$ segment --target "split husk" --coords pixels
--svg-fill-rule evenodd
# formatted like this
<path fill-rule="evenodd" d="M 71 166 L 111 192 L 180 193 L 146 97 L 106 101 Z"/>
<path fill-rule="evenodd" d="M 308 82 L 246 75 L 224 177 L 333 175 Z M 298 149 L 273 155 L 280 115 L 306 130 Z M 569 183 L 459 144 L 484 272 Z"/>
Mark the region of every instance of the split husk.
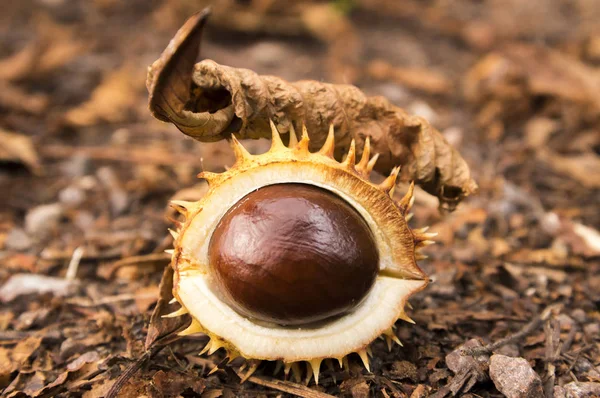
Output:
<path fill-rule="evenodd" d="M 382 97 L 368 97 L 353 85 L 338 85 L 306 80 L 291 83 L 274 76 L 261 76 L 250 70 L 220 65 L 210 60 L 203 60 L 194 65 L 199 52 L 202 30 L 210 12 L 206 10 L 193 16 L 182 26 L 158 60 L 149 68 L 147 80 L 150 110 L 157 119 L 175 124 L 183 133 L 203 142 L 212 142 L 227 138 L 234 134 L 239 138 L 270 138 L 269 120 L 273 120 L 282 134 L 288 134 L 292 125 L 298 131 L 304 124 L 311 135 L 312 150 L 319 148 L 325 141 L 331 124 L 336 132 L 336 155 L 338 159 L 348 150 L 351 140 L 355 139 L 358 148 L 363 148 L 365 139 L 369 137 L 374 152 L 381 155 L 374 169 L 383 174 L 388 174 L 396 166 L 402 166 L 400 180 L 407 181 L 413 180 L 428 192 L 438 197 L 442 208 L 453 210 L 460 201 L 477 190 L 477 185 L 472 178 L 468 165 L 456 150 L 423 118 L 409 114 Z"/>

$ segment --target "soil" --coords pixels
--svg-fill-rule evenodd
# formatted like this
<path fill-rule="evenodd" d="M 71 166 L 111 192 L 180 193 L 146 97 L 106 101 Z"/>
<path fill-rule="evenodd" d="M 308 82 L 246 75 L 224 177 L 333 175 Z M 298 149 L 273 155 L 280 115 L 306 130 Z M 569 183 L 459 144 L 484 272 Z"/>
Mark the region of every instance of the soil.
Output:
<path fill-rule="evenodd" d="M 227 142 L 199 143 L 149 115 L 146 71 L 187 17 L 207 4 L 187 0 L 115 1 L 24 0 L 3 4 L 0 16 L 0 381 L 1 396 L 248 397 L 283 396 L 325 397 L 526 396 L 600 396 L 600 27 L 600 3 L 591 0 L 427 1 L 369 0 L 297 3 L 291 8 L 282 1 L 224 1 L 215 3 L 202 45 L 202 57 L 290 80 L 310 79 L 354 84 L 370 95 L 384 95 L 393 103 L 429 120 L 465 158 L 480 189 L 451 213 L 439 213 L 438 199 L 418 189 L 412 227 L 438 232 L 437 243 L 425 250 L 429 258 L 419 263 L 435 282 L 411 300 L 414 325 L 399 320 L 396 332 L 403 345 L 389 350 L 384 340 L 374 342 L 368 372 L 357 355 L 351 354 L 346 368 L 324 363 L 318 385 L 307 377 L 286 379 L 277 363 L 225 363 L 223 352 L 198 356 L 208 339 L 202 335 L 178 338 L 171 332 L 180 326 L 159 318 L 170 292 L 169 257 L 173 211 L 167 205 L 170 199 L 198 200 L 206 189 L 196 177 L 200 170 L 221 171 L 234 162 Z M 266 140 L 244 142 L 250 151 L 259 152 L 269 147 Z M 408 185 L 401 183 L 395 193 L 401 198 Z"/>

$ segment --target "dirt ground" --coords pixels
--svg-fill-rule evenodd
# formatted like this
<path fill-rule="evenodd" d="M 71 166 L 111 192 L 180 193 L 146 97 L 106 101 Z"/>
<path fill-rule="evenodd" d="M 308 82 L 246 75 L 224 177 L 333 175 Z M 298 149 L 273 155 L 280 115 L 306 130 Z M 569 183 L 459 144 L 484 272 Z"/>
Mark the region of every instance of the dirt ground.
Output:
<path fill-rule="evenodd" d="M 388 350 L 384 340 L 374 342 L 370 373 L 362 367 L 359 357 L 351 354 L 348 368 L 323 366 L 319 383 L 287 380 L 275 363 L 262 363 L 252 375 L 247 364 L 224 365 L 223 352 L 198 357 L 207 340 L 201 336 L 156 341 L 161 325 L 149 326 L 171 245 L 169 199 L 196 197 L 202 188 L 195 175 L 201 170 L 221 171 L 234 160 L 227 142 L 199 143 L 181 134 L 173 125 L 158 122 L 149 114 L 145 72 L 187 17 L 209 3 L 189 0 L 76 1 L 60 0 L 25 0 L 2 3 L 0 15 L 0 377 L 1 396 L 247 397 L 286 396 L 418 397 L 455 395 L 477 397 L 600 397 L 600 4 L 595 0 L 516 0 L 446 1 L 344 0 L 287 4 L 279 0 L 215 1 L 202 46 L 202 57 L 290 80 L 308 79 L 354 84 L 370 95 L 383 95 L 395 104 L 428 119 L 465 158 L 480 189 L 450 214 L 440 214 L 437 198 L 418 190 L 412 227 L 430 226 L 439 236 L 421 265 L 435 282 L 411 300 L 414 325 L 398 322 L 396 332 L 403 345 Z M 253 152 L 267 148 L 266 140 L 246 143 Z M 399 185 L 397 196 L 405 192 L 406 184 Z"/>

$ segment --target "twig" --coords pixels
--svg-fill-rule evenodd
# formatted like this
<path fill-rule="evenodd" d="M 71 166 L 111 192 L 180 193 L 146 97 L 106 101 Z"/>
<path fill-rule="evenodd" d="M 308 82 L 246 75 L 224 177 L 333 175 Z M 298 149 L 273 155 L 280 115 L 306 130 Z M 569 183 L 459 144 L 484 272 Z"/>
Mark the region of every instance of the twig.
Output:
<path fill-rule="evenodd" d="M 73 251 L 73 254 L 68 266 L 65 278 L 68 280 L 74 280 L 76 277 L 77 271 L 82 257 L 84 253 L 84 248 L 80 246 Z"/>
<path fill-rule="evenodd" d="M 150 349 L 141 357 L 134 363 L 129 366 L 119 377 L 107 393 L 106 398 L 116 398 L 123 387 L 132 376 L 135 375 L 142 366 L 165 347 L 165 344 L 160 346 L 155 346 Z"/>
<path fill-rule="evenodd" d="M 252 376 L 247 379 L 253 383 L 287 393 L 306 398 L 333 398 L 334 396 L 324 393 L 313 390 L 303 385 L 287 381 L 279 380 L 274 380 L 263 378 L 256 376 Z"/>
<path fill-rule="evenodd" d="M 513 334 L 505 337 L 493 343 L 488 344 L 482 347 L 477 347 L 463 350 L 463 355 L 473 356 L 488 355 L 504 345 L 520 340 L 538 329 L 551 315 L 555 315 L 560 312 L 561 304 L 549 305 L 541 314 L 540 314 L 535 317 L 520 330 Z"/>

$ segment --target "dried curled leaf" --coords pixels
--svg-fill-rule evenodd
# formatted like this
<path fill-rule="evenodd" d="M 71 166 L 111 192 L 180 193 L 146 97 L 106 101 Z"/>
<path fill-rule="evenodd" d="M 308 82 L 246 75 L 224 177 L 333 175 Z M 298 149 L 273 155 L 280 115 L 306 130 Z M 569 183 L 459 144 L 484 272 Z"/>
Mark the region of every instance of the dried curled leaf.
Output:
<path fill-rule="evenodd" d="M 209 14 L 206 10 L 193 16 L 182 26 L 159 59 L 149 68 L 147 82 L 150 109 L 155 118 L 175 124 L 182 132 L 202 142 L 218 141 L 235 134 L 240 138 L 266 138 L 270 136 L 269 120 L 273 120 L 282 134 L 288 134 L 292 125 L 298 131 L 303 123 L 309 129 L 312 149 L 320 148 L 326 139 L 329 126 L 333 124 L 336 134 L 336 158 L 346 152 L 353 138 L 362 149 L 366 137 L 370 137 L 372 150 L 380 155 L 376 170 L 386 175 L 397 165 L 403 166 L 400 178 L 405 181 L 414 180 L 429 192 L 439 197 L 441 205 L 451 210 L 464 198 L 478 189 L 466 163 L 459 153 L 446 142 L 442 135 L 421 117 L 410 115 L 382 97 L 366 97 L 356 86 L 328 84 L 316 81 L 301 81 L 290 83 L 274 76 L 261 76 L 249 70 L 224 66 L 207 59 L 194 65 L 199 49 L 201 30 Z"/>

